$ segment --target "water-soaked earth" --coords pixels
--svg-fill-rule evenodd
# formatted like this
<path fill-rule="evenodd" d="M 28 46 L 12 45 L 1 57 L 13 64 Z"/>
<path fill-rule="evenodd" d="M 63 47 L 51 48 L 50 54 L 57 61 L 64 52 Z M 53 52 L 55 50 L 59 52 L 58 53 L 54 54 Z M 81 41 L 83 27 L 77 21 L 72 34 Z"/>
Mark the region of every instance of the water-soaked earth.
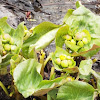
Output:
<path fill-rule="evenodd" d="M 24 21 L 26 26 L 29 28 L 30 28 L 39 24 L 44 21 L 48 21 L 52 22 L 56 24 L 62 24 L 62 22 L 63 18 L 66 13 L 68 9 L 72 8 L 75 9 L 75 2 L 78 0 L 0 0 L 0 18 L 7 16 L 8 18 L 8 22 L 12 27 L 16 28 L 19 23 L 23 21 Z M 84 6 L 85 5 L 88 8 L 95 13 L 99 15 L 100 13 L 100 0 L 80 0 Z M 12 84 L 12 80 L 11 76 L 7 74 L 8 75 L 0 76 L 0 81 L 2 81 L 6 87 L 7 87 Z M 95 57 L 99 60 L 93 65 L 93 69 L 96 71 L 100 72 L 100 53 L 98 53 L 98 54 L 93 57 Z M 55 50 L 55 46 L 53 41 L 45 50 L 45 51 L 47 55 L 51 52 Z M 14 100 L 14 98 L 8 98 L 2 90 L 0 86 L 0 100 Z M 29 18 L 26 13 L 30 12 L 31 17 Z M 34 100 L 32 99 L 34 98 L 30 97 L 26 99 L 25 100 Z M 95 100 L 100 100 L 100 98 L 99 98 Z M 22 97 L 22 100 L 24 100 L 24 99 Z M 38 98 L 37 100 L 39 100 Z"/>

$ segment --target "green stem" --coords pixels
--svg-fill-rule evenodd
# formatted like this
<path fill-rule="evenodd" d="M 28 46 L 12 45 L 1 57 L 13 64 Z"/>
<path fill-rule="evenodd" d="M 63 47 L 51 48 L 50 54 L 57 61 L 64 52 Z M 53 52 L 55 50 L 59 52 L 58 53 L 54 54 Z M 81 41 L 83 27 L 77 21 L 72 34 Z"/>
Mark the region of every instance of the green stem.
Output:
<path fill-rule="evenodd" d="M 50 76 L 50 80 L 53 80 L 55 77 L 55 68 L 53 67 L 52 66 Z"/>
<path fill-rule="evenodd" d="M 50 53 L 48 57 L 46 59 L 44 63 L 44 68 L 49 60 L 50 60 L 52 53 Z"/>
<path fill-rule="evenodd" d="M 41 50 L 40 63 L 42 64 L 41 73 L 40 71 L 41 74 L 43 78 L 44 76 L 44 62 L 45 52 L 44 54 L 43 50 Z"/>
<path fill-rule="evenodd" d="M 91 73 L 98 79 L 100 79 L 100 75 L 99 75 L 92 69 L 91 68 Z"/>
<path fill-rule="evenodd" d="M 95 79 L 91 79 L 92 84 L 95 89 L 97 88 L 95 83 L 94 80 Z"/>
<path fill-rule="evenodd" d="M 6 94 L 8 97 L 9 95 L 9 94 L 6 88 L 0 80 L 0 85 Z"/>
<path fill-rule="evenodd" d="M 76 80 L 79 80 L 79 71 L 77 74 Z"/>

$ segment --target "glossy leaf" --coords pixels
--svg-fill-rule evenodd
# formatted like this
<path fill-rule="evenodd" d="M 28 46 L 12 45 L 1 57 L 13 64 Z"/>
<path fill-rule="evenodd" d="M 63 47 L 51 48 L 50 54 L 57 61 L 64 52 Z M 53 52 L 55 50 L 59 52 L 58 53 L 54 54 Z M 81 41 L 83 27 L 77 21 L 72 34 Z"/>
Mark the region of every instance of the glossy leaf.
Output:
<path fill-rule="evenodd" d="M 92 65 L 93 63 L 91 59 L 87 59 L 89 60 L 85 60 L 81 61 L 81 62 L 79 66 L 79 70 L 80 74 L 85 75 L 89 75 L 89 74 L 91 71 Z"/>
<path fill-rule="evenodd" d="M 93 96 L 94 92 L 95 91 L 93 87 L 87 83 L 79 81 L 71 81 L 73 82 L 68 82 L 59 88 L 57 96 L 57 99 L 55 100 L 94 100 Z"/>

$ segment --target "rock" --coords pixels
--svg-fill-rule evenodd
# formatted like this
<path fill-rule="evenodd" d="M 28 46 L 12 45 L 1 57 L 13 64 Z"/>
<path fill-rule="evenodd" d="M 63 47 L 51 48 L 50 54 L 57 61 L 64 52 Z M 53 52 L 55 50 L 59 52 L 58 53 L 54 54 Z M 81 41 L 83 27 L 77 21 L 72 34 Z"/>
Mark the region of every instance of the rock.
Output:
<path fill-rule="evenodd" d="M 7 22 L 13 27 L 17 27 L 18 23 L 16 19 L 16 16 L 6 8 L 4 6 L 6 5 L 1 5 L 0 3 L 0 18 L 7 16 L 8 18 Z"/>

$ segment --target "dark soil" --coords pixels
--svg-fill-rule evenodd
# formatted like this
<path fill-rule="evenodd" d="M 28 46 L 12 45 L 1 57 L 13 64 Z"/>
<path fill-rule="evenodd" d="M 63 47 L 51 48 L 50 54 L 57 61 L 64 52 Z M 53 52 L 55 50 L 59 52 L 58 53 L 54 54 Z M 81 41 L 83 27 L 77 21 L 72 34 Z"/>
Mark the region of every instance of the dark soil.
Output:
<path fill-rule="evenodd" d="M 8 16 L 8 22 L 12 27 L 16 28 L 19 23 L 23 21 L 24 21 L 26 26 L 29 28 L 30 28 L 39 24 L 44 21 L 50 21 L 56 24 L 61 24 L 64 16 L 69 8 L 75 8 L 75 1 L 77 0 L 0 0 L 0 18 L 6 16 Z M 100 14 L 100 4 L 99 0 L 81 0 L 84 5 L 95 13 L 98 14 Z M 0 81 L 2 81 L 4 85 L 8 88 L 9 85 L 13 84 L 11 75 L 7 74 L 5 75 L 0 76 Z M 98 72 L 100 72 L 100 54 L 98 53 L 95 57 L 99 60 L 93 65 L 93 69 Z M 16 99 L 12 97 L 12 98 L 7 97 L 5 93 L 4 92 L 0 86 L 0 100 L 12 100 Z M 50 67 L 52 67 L 51 61 L 50 63 L 49 61 L 45 69 L 45 79 L 48 79 L 49 77 L 50 71 Z M 47 56 L 50 52 L 55 50 L 55 46 L 53 41 L 45 50 Z M 33 100 L 33 97 L 26 98 L 28 99 L 23 98 L 20 100 Z M 31 18 L 26 14 L 26 13 L 30 12 Z M 56 71 L 56 72 L 58 75 L 61 74 L 60 72 Z M 9 88 L 8 90 L 9 94 L 11 91 Z M 100 100 L 100 97 L 99 97 L 95 100 Z M 38 98 L 36 98 L 36 100 L 41 100 Z"/>

